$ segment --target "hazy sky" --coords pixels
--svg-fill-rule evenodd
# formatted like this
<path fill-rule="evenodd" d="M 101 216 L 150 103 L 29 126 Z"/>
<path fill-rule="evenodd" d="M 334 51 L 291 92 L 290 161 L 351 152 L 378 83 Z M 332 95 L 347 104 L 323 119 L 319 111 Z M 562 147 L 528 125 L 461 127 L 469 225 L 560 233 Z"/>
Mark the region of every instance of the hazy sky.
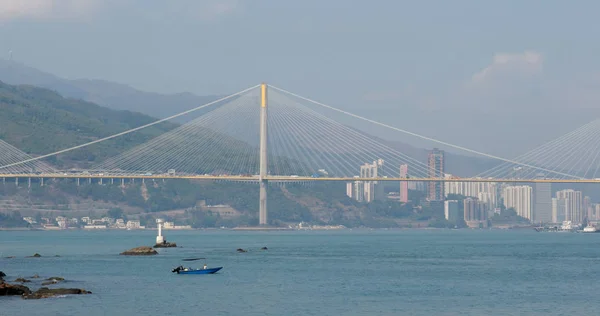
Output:
<path fill-rule="evenodd" d="M 66 78 L 98 78 L 123 83 L 148 91 L 165 92 L 189 91 L 198 94 L 227 94 L 265 81 L 313 98 L 416 132 L 476 149 L 511 157 L 600 116 L 600 23 L 597 18 L 600 7 L 599 1 L 519 0 L 490 1 L 480 0 L 431 1 L 266 0 L 0 0 L 0 56 L 6 58 L 10 49 L 15 60 Z M 414 139 L 398 135 L 398 140 L 409 141 Z"/>

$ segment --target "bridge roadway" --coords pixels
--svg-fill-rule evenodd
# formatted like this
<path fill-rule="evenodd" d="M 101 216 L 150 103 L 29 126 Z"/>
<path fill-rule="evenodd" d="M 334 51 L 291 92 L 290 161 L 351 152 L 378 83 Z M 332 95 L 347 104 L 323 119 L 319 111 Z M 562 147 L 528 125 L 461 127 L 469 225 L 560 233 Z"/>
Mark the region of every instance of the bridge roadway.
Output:
<path fill-rule="evenodd" d="M 345 177 L 319 177 L 289 176 L 269 175 L 263 179 L 274 182 L 296 182 L 319 181 L 338 181 L 342 182 L 363 181 L 396 181 L 419 182 L 483 182 L 518 183 L 600 183 L 600 178 L 592 179 L 512 179 L 490 178 L 402 178 L 393 178 L 389 177 L 377 178 Z M 16 174 L 12 173 L 4 174 L 0 173 L 0 178 L 9 179 L 33 179 L 37 178 L 52 179 L 154 179 L 177 179 L 200 180 L 214 180 L 259 182 L 259 176 L 227 175 L 195 175 L 173 174 L 126 174 L 110 173 L 90 174 L 72 173 Z"/>

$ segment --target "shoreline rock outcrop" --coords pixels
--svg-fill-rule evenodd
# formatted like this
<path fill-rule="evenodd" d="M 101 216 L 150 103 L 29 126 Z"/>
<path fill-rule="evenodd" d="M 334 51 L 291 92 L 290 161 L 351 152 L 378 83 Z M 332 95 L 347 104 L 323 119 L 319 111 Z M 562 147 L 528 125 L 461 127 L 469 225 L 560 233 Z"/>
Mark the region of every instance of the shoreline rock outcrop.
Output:
<path fill-rule="evenodd" d="M 27 287 L 23 285 L 15 285 L 2 282 L 0 282 L 0 296 L 19 296 L 31 294 L 31 290 Z"/>
<path fill-rule="evenodd" d="M 167 242 L 166 240 L 162 243 L 158 243 L 153 246 L 153 248 L 166 248 L 177 247 L 177 244 L 175 243 Z"/>
<path fill-rule="evenodd" d="M 138 247 L 130 249 L 119 254 L 122 255 L 139 256 L 156 255 L 159 253 L 151 247 L 145 246 L 140 246 L 142 247 Z"/>
<path fill-rule="evenodd" d="M 84 289 L 70 288 L 61 288 L 51 289 L 46 287 L 42 287 L 35 291 L 33 291 L 28 287 L 23 285 L 6 283 L 3 279 L 6 275 L 0 270 L 0 296 L 20 296 L 24 299 L 39 299 L 48 298 L 61 295 L 70 295 L 91 294 L 93 293 Z M 64 278 L 58 277 L 53 277 L 46 280 L 52 281 L 57 283 L 64 280 Z"/>

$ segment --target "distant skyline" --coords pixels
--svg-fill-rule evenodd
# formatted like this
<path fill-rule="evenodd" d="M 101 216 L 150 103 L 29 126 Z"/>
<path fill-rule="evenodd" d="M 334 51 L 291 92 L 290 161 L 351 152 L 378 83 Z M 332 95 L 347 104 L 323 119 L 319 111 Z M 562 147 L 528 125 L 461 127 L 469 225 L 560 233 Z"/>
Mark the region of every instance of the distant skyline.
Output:
<path fill-rule="evenodd" d="M 572 130 L 600 116 L 600 43 L 594 40 L 600 29 L 595 14 L 600 8 L 600 3 L 584 0 L 574 2 L 542 0 L 492 2 L 471 0 L 451 1 L 389 1 L 349 2 L 340 0 L 291 2 L 270 0 L 239 1 L 221 0 L 144 1 L 140 0 L 0 0 L 0 57 L 8 59 L 11 50 L 14 60 L 68 79 L 86 78 L 107 80 L 127 84 L 142 90 L 165 93 L 188 91 L 200 95 L 228 94 L 264 81 L 329 104 L 414 132 L 505 157 L 513 157 Z M 430 149 L 437 145 L 390 132 L 389 137 Z"/>

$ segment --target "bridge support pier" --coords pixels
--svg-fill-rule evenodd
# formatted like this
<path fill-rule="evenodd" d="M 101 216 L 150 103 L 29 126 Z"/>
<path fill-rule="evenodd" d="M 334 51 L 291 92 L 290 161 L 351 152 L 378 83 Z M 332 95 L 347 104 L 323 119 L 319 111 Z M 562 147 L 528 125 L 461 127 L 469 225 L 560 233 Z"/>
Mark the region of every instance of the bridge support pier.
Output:
<path fill-rule="evenodd" d="M 28 188 L 31 188 L 31 178 L 28 178 Z"/>
<path fill-rule="evenodd" d="M 267 224 L 267 192 L 268 180 L 266 179 L 268 174 L 267 145 L 267 86 L 264 82 L 261 86 L 261 97 L 260 120 L 260 140 L 259 161 L 260 165 L 259 174 L 260 189 L 259 202 L 259 225 L 263 226 Z"/>
<path fill-rule="evenodd" d="M 15 184 L 18 188 L 19 184 L 19 178 L 15 178 Z"/>
<path fill-rule="evenodd" d="M 43 188 L 44 184 L 44 178 L 40 178 L 40 186 L 42 186 Z"/>
<path fill-rule="evenodd" d="M 76 180 L 77 186 L 80 186 L 80 178 L 77 178 Z"/>

